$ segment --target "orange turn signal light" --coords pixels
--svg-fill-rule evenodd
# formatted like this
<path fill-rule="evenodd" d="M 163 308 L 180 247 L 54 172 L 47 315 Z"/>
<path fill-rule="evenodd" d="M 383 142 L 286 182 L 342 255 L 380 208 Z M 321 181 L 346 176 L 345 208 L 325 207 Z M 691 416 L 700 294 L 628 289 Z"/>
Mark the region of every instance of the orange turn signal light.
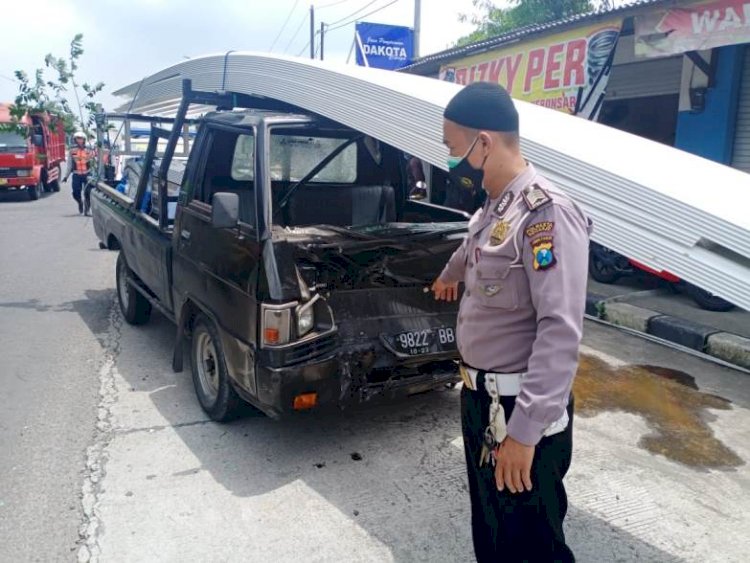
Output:
<path fill-rule="evenodd" d="M 267 344 L 275 344 L 279 343 L 280 339 L 280 333 L 279 329 L 275 328 L 266 328 L 264 332 L 264 342 Z"/>
<path fill-rule="evenodd" d="M 307 394 L 297 395 L 294 399 L 294 410 L 305 410 L 310 409 L 315 407 L 317 403 L 317 393 L 309 393 Z"/>

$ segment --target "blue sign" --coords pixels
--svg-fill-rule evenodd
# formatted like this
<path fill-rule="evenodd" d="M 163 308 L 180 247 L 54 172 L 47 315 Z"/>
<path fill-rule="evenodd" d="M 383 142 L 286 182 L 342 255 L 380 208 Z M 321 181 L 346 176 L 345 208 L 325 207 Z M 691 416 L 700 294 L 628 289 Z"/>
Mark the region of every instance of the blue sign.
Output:
<path fill-rule="evenodd" d="M 366 66 L 390 70 L 394 70 L 410 64 L 413 58 L 413 29 L 406 27 L 360 22 L 356 24 L 355 33 L 357 64 L 361 66 Z"/>

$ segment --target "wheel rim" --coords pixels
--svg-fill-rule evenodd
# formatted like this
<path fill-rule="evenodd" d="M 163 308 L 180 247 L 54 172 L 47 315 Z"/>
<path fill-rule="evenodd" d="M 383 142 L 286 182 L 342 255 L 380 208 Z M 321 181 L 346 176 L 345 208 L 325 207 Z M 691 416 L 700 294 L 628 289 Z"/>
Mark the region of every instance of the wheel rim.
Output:
<path fill-rule="evenodd" d="M 125 266 L 121 263 L 119 267 L 118 284 L 118 291 L 123 309 L 127 309 L 129 305 L 129 290 L 127 282 L 127 276 Z"/>
<path fill-rule="evenodd" d="M 204 395 L 213 402 L 217 399 L 219 388 L 219 371 L 217 357 L 217 352 L 213 340 L 209 334 L 205 332 L 201 332 L 196 335 L 197 341 L 195 347 L 195 360 L 200 384 Z"/>

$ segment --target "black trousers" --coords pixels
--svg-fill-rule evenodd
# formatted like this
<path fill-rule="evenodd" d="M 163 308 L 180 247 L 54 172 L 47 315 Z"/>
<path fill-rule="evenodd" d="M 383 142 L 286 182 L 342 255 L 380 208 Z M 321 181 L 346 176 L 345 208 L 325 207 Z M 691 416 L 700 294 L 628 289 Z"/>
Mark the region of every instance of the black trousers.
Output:
<path fill-rule="evenodd" d="M 567 510 L 567 499 L 563 479 L 569 468 L 572 454 L 572 432 L 574 406 L 572 396 L 568 409 L 570 423 L 564 432 L 542 439 L 536 447 L 531 471 L 532 491 L 514 494 L 505 489 L 501 492 L 497 491 L 493 465 L 479 466 L 483 434 L 488 424 L 490 398 L 481 385 L 481 391 L 461 390 L 462 425 L 472 512 L 472 535 L 477 562 L 575 562 L 573 554 L 565 542 L 563 523 Z M 502 397 L 501 401 L 508 420 L 515 405 L 515 397 Z"/>
<path fill-rule="evenodd" d="M 74 199 L 80 204 L 82 203 L 81 195 L 83 191 L 87 184 L 88 178 L 89 180 L 89 175 L 84 175 L 73 173 L 72 176 L 72 195 Z M 84 194 L 88 203 L 90 194 L 90 189 L 86 189 Z"/>

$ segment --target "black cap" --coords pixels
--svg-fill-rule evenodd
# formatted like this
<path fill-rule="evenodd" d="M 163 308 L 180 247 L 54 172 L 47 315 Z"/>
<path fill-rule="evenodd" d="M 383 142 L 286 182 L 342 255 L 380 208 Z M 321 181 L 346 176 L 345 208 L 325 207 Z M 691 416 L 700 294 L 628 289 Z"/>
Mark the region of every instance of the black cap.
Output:
<path fill-rule="evenodd" d="M 518 113 L 508 92 L 501 85 L 484 82 L 475 82 L 465 87 L 449 102 L 444 111 L 444 118 L 468 128 L 492 131 L 507 132 L 519 132 L 519 118 Z"/>

